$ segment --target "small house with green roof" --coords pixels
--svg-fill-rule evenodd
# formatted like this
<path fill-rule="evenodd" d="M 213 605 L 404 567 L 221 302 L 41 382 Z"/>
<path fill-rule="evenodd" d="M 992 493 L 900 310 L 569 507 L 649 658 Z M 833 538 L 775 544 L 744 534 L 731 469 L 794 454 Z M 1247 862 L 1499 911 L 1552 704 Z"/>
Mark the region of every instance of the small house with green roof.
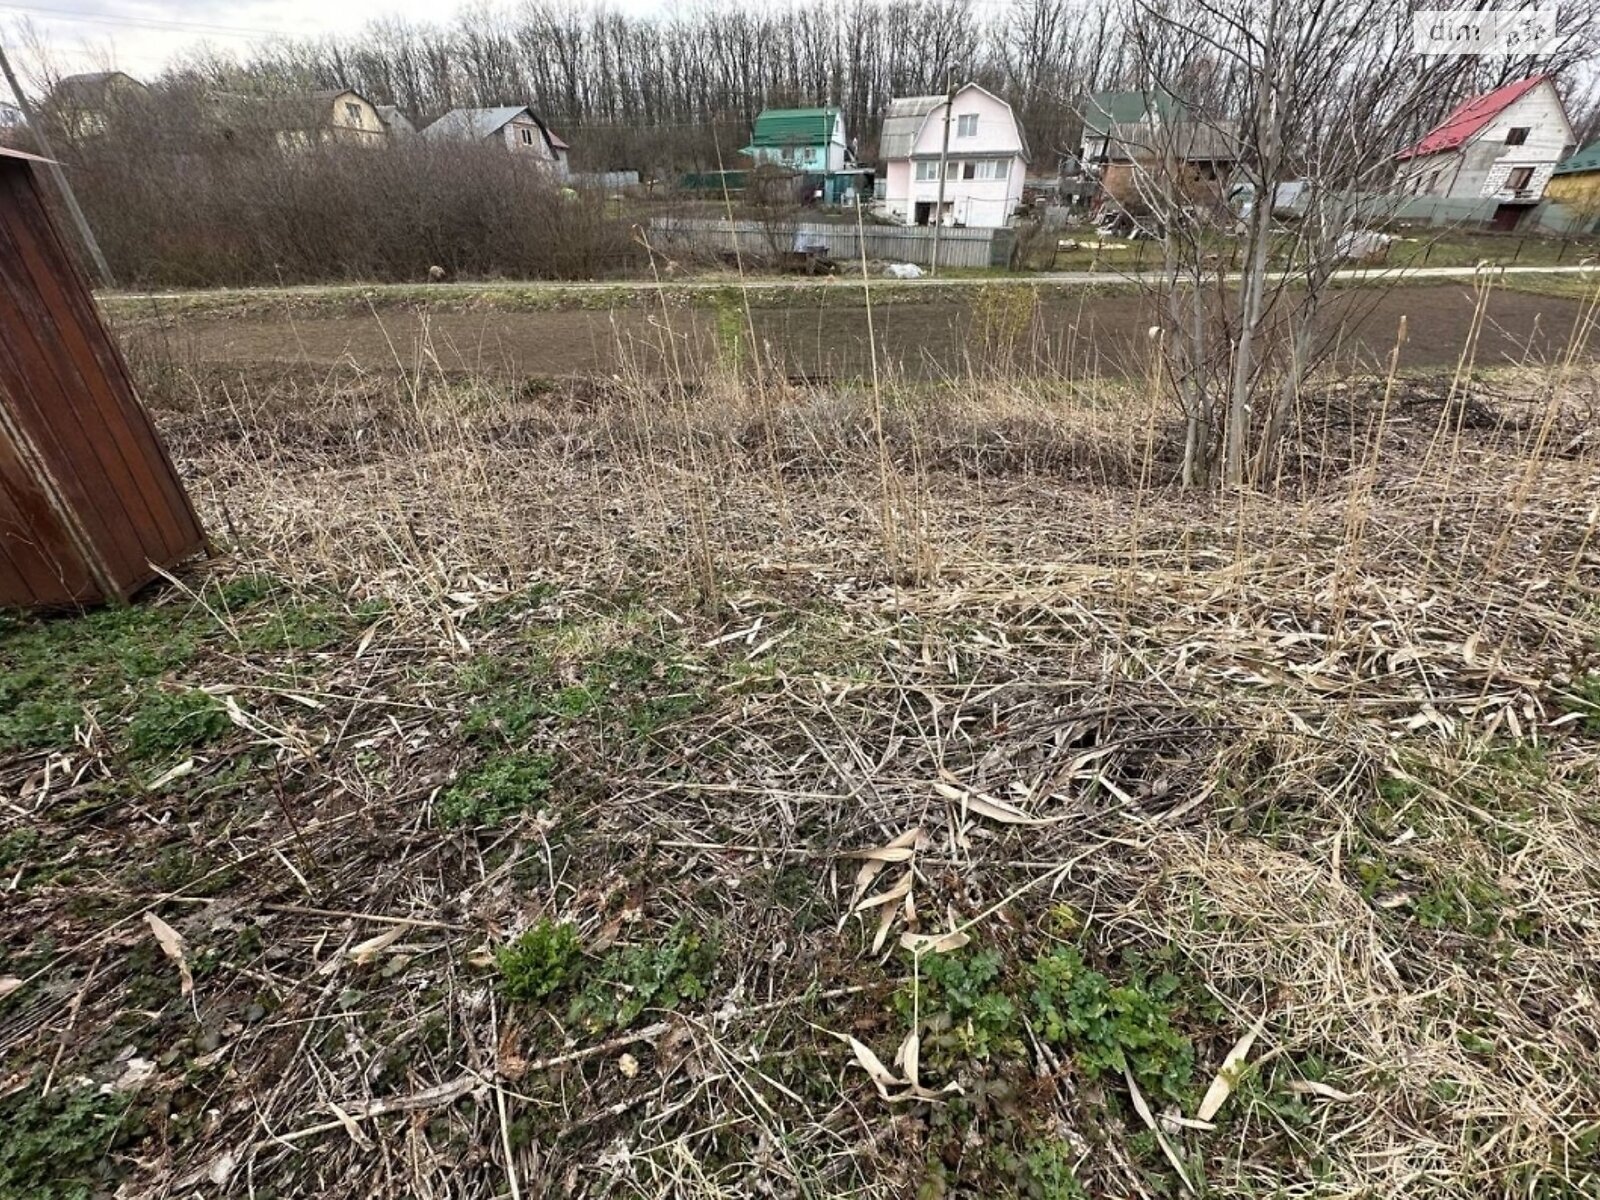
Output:
<path fill-rule="evenodd" d="M 1580 232 L 1600 232 L 1600 140 L 1596 140 L 1556 165 L 1544 192 L 1550 201 L 1563 207 L 1569 216 L 1569 229 Z"/>
<path fill-rule="evenodd" d="M 1086 164 L 1105 163 L 1112 157 L 1118 129 L 1144 126 L 1153 127 L 1184 116 L 1180 103 L 1169 93 L 1160 88 L 1147 91 L 1130 90 L 1096 92 L 1089 97 L 1081 113 L 1083 128 L 1079 159 Z"/>
<path fill-rule="evenodd" d="M 847 147 L 842 112 L 834 107 L 764 109 L 757 118 L 750 144 L 742 150 L 758 164 L 768 163 L 787 167 L 802 173 L 828 175 L 843 171 L 846 167 Z"/>

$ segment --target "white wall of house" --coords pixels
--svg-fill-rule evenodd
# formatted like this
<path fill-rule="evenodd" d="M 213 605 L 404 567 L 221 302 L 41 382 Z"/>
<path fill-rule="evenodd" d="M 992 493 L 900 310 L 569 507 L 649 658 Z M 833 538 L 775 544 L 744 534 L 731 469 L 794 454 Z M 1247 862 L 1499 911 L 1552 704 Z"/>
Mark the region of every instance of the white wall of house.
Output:
<path fill-rule="evenodd" d="M 847 146 L 842 113 L 836 115 L 826 154 L 826 169 L 829 174 L 844 170 L 846 163 L 846 152 Z"/>
<path fill-rule="evenodd" d="M 1004 101 L 971 83 L 957 91 L 950 106 L 950 126 L 942 212 L 944 221 L 976 227 L 1001 227 L 1009 224 L 1021 200 L 1026 164 L 1025 146 L 1014 113 Z M 925 118 L 907 158 L 886 160 L 886 185 L 882 210 L 908 225 L 932 223 L 939 200 L 938 162 L 944 135 L 944 108 L 942 104 Z"/>
<path fill-rule="evenodd" d="M 1462 147 L 1405 161 L 1398 177 L 1398 188 L 1402 195 L 1466 200 L 1493 199 L 1531 203 L 1540 199 L 1553 170 L 1574 142 L 1574 133 L 1554 87 L 1547 79 L 1502 111 Z M 1513 191 L 1511 184 L 1524 180 L 1522 187 Z"/>
<path fill-rule="evenodd" d="M 534 157 L 547 162 L 554 160 L 539 124 L 527 116 L 514 118 L 501 127 L 497 135 L 503 139 L 507 149 L 514 153 Z"/>
<path fill-rule="evenodd" d="M 506 123 L 495 135 L 501 138 L 510 152 L 536 159 L 547 165 L 558 178 L 564 179 L 569 176 L 565 153 L 550 147 L 538 122 L 527 116 L 519 116 Z"/>

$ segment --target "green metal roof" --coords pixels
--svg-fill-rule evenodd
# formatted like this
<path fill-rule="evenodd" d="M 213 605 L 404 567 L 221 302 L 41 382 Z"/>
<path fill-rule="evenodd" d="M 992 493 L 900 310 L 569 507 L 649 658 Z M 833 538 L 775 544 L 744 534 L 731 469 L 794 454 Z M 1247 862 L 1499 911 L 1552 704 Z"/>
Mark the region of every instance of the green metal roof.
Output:
<path fill-rule="evenodd" d="M 825 145 L 830 141 L 840 109 L 827 108 L 765 109 L 759 115 L 755 123 L 751 147 L 792 147 Z"/>
<path fill-rule="evenodd" d="M 1170 93 L 1158 89 L 1152 92 L 1134 91 L 1105 91 L 1091 94 L 1083 114 L 1086 130 L 1105 131 L 1116 124 L 1130 124 L 1142 121 L 1151 110 L 1164 117 L 1171 116 L 1178 104 Z"/>
<path fill-rule="evenodd" d="M 1553 172 L 1556 175 L 1574 174 L 1600 170 L 1600 139 L 1578 151 L 1558 165 Z"/>

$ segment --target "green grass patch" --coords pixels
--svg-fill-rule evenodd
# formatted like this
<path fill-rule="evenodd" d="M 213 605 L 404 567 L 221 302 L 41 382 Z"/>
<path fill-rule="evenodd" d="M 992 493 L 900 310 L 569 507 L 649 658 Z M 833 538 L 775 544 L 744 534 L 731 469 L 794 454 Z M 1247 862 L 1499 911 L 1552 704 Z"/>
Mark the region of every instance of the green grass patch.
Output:
<path fill-rule="evenodd" d="M 282 603 L 262 613 L 238 631 L 241 644 L 246 651 L 269 653 L 319 651 L 341 643 L 355 640 L 375 620 L 388 610 L 384 601 L 366 601 L 348 610 L 322 599 L 297 599 Z"/>
<path fill-rule="evenodd" d="M 1560 693 L 1557 698 L 1566 711 L 1581 714 L 1582 718 L 1581 724 L 1585 734 L 1600 735 L 1600 674 L 1589 674 L 1575 680 L 1570 691 Z"/>
<path fill-rule="evenodd" d="M 125 733 L 127 750 L 131 757 L 143 761 L 155 761 L 169 758 L 181 751 L 195 748 L 217 739 L 230 729 L 232 723 L 225 709 L 213 696 L 197 689 L 172 691 L 155 688 L 143 691 L 130 715 Z"/>
<path fill-rule="evenodd" d="M 126 1101 L 101 1094 L 92 1086 L 73 1088 L 59 1086 L 45 1097 L 32 1085 L 0 1102 L 0 1124 L 6 1131 L 0 1139 L 0 1200 L 88 1200 L 91 1196 L 109 1194 L 116 1176 L 108 1154 L 125 1139 Z"/>
<path fill-rule="evenodd" d="M 329 609 L 320 602 L 286 606 L 263 621 L 256 620 L 256 610 L 283 590 L 270 576 L 252 573 L 206 589 L 204 604 L 143 602 L 103 608 L 76 615 L 34 616 L 0 613 L 0 752 L 54 748 L 70 744 L 75 729 L 89 713 L 114 730 L 122 717 L 128 718 L 127 751 L 137 759 L 151 759 L 212 740 L 226 725 L 214 703 L 187 692 L 170 692 L 151 685 L 192 663 L 210 642 L 226 637 L 211 609 L 237 629 L 247 648 L 281 648 L 290 644 L 315 644 L 326 634 Z M 345 621 L 365 624 L 371 616 L 362 608 Z"/>
<path fill-rule="evenodd" d="M 145 605 L 100 610 L 76 617 L 24 618 L 0 615 L 0 750 L 49 748 L 68 744 L 87 707 L 101 713 L 119 709 L 136 686 L 186 664 L 196 652 L 200 635 L 213 626 L 209 618 L 176 605 Z"/>
<path fill-rule="evenodd" d="M 1194 1052 L 1191 1042 L 1175 1025 L 1181 981 L 1169 973 L 1118 985 L 1088 966 L 1076 948 L 1060 947 L 1038 957 L 1031 966 L 1030 1014 L 1036 1033 L 1046 1041 L 1070 1051 L 1077 1066 L 1092 1080 L 1104 1075 L 1120 1076 L 1125 1065 L 1147 1093 L 1160 1100 L 1176 1102 L 1187 1110 L 1192 1099 Z"/>
<path fill-rule="evenodd" d="M 702 678 L 675 643 L 648 632 L 636 633 L 629 642 L 604 648 L 590 644 L 590 636 L 579 628 L 558 628 L 530 649 L 524 672 L 519 675 L 505 666 L 474 663 L 468 669 L 470 680 L 488 693 L 473 706 L 463 723 L 463 732 L 473 740 L 516 747 L 526 741 L 547 721 L 553 726 L 592 723 L 603 733 L 627 732 L 634 741 L 647 741 L 669 723 L 705 710 L 711 700 Z M 558 659 L 564 664 L 560 673 L 575 680 L 559 687 L 550 682 Z M 576 655 L 563 648 L 563 643 L 575 644 Z"/>
<path fill-rule="evenodd" d="M 436 816 L 445 827 L 472 827 L 495 826 L 517 813 L 528 810 L 543 801 L 551 790 L 555 767 L 554 759 L 545 754 L 506 754 L 491 759 L 467 771 L 441 793 L 436 805 Z"/>

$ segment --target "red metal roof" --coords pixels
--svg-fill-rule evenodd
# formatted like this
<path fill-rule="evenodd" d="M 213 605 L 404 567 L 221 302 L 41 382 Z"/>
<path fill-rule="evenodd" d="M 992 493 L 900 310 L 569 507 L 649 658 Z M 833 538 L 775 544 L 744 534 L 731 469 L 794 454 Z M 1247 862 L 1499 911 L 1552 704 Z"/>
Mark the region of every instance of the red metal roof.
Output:
<path fill-rule="evenodd" d="M 1474 97 L 1453 110 L 1445 120 L 1414 145 L 1395 155 L 1398 160 L 1456 149 L 1478 133 L 1497 115 L 1548 78 L 1544 75 L 1538 75 L 1503 86 L 1493 91 Z"/>

